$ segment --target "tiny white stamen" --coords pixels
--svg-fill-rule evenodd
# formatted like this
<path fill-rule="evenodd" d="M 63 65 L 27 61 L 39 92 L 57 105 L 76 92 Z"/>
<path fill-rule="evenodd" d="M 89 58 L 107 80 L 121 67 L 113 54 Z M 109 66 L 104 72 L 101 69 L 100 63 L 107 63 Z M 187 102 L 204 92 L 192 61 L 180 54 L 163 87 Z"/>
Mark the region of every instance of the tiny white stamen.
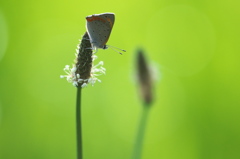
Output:
<path fill-rule="evenodd" d="M 99 65 L 103 65 L 104 63 L 105 62 L 101 61 L 100 60 Z"/>
<path fill-rule="evenodd" d="M 80 83 L 84 81 L 84 79 L 78 79 L 79 84 Z"/>
<path fill-rule="evenodd" d="M 87 85 L 86 83 L 85 83 L 83 83 L 81 87 L 83 88 L 88 86 Z"/>
<path fill-rule="evenodd" d="M 75 73 L 77 69 L 76 67 L 73 67 L 71 70 L 72 73 Z"/>

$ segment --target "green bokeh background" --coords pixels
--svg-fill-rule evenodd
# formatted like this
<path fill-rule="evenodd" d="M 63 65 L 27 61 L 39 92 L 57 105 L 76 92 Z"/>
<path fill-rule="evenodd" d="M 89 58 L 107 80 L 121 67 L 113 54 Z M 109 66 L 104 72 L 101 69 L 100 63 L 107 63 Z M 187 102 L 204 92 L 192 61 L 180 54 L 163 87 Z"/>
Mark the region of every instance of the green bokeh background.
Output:
<path fill-rule="evenodd" d="M 46 0 L 0 0 L 0 159 L 76 159 L 75 124 L 75 103 L 76 89 L 64 79 L 58 77 L 64 74 L 63 69 L 65 65 L 73 63 L 75 50 L 79 40 L 85 31 L 85 16 L 106 12 L 115 12 L 116 20 L 108 44 L 128 50 L 122 56 L 110 49 L 97 51 L 98 61 L 104 61 L 104 66 L 107 70 L 106 75 L 101 76 L 102 83 L 98 83 L 83 90 L 82 102 L 83 124 L 83 143 L 84 159 L 127 159 L 131 157 L 132 149 L 137 126 L 142 109 L 135 80 L 134 68 L 135 50 L 139 47 L 144 48 L 150 61 L 158 71 L 155 75 L 157 80 L 155 90 L 155 102 L 150 112 L 144 144 L 143 159 L 240 159 L 240 153 L 240 19 L 240 2 L 236 0 L 205 0 L 201 1 L 185 0 L 154 0 L 142 1 L 116 0 L 112 1 L 100 0 L 82 1 L 72 0 L 68 1 Z"/>

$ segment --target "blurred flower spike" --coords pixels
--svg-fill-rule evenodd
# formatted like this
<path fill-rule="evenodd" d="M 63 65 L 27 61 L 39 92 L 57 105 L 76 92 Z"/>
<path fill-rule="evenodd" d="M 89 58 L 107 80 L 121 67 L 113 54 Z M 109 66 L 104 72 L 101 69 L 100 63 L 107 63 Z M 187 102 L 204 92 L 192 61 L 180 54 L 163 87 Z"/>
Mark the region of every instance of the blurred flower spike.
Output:
<path fill-rule="evenodd" d="M 136 64 L 137 78 L 140 90 L 139 89 L 141 97 L 145 105 L 151 105 L 153 100 L 153 77 L 151 69 L 150 71 L 150 66 L 144 54 L 144 51 L 141 49 L 140 48 L 137 52 Z"/>
<path fill-rule="evenodd" d="M 93 50 L 90 42 L 88 33 L 86 32 L 82 38 L 82 39 L 77 49 L 75 64 L 73 64 L 72 68 L 68 65 L 65 66 L 64 70 L 67 75 L 63 75 L 59 76 L 62 78 L 66 78 L 68 82 L 72 83 L 74 87 L 85 87 L 89 84 L 94 85 L 95 81 L 102 82 L 96 77 L 103 74 L 105 74 L 106 69 L 102 67 L 103 65 L 103 61 L 101 61 L 96 65 L 93 64 L 93 61 L 98 57 L 95 55 L 93 55 Z"/>

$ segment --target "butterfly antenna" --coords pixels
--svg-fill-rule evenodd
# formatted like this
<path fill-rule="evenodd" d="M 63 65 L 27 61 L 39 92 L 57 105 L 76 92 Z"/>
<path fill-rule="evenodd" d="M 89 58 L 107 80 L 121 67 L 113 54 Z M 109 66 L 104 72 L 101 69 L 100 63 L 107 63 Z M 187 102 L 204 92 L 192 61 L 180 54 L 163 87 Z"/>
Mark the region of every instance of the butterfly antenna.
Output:
<path fill-rule="evenodd" d="M 109 46 L 122 51 L 125 52 L 127 51 L 114 46 L 108 45 Z"/>
<path fill-rule="evenodd" d="M 122 55 L 122 53 L 111 47 L 110 46 L 111 49 L 118 53 Z"/>
<path fill-rule="evenodd" d="M 122 53 L 122 52 L 127 52 L 126 51 L 126 50 L 121 49 L 114 46 L 108 45 L 107 46 L 116 52 L 117 52 L 122 55 Z M 119 53 L 118 49 L 119 50 L 122 51 L 121 53 L 120 51 Z"/>

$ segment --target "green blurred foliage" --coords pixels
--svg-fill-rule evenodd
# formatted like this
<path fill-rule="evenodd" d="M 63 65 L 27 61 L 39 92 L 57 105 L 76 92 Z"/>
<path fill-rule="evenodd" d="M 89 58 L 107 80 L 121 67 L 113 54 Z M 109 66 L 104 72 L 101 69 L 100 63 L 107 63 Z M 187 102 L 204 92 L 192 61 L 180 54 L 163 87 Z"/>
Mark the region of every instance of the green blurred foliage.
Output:
<path fill-rule="evenodd" d="M 149 60 L 158 68 L 157 80 L 155 91 L 155 102 L 151 110 L 146 132 L 143 155 L 143 159 L 240 159 L 240 53 L 240 18 L 239 1 L 235 0 L 226 1 L 222 0 L 199 1 L 187 0 L 169 0 L 127 1 L 123 0 L 107 1 L 103 0 L 81 1 L 60 1 L 0 0 L 0 159 L 76 159 L 75 126 L 75 104 L 76 88 L 58 77 L 63 74 L 64 65 L 73 63 L 75 50 L 79 40 L 85 31 L 85 16 L 106 12 L 114 12 L 116 16 L 115 24 L 108 44 L 128 50 L 121 56 L 110 49 L 97 51 L 98 61 L 103 60 L 108 74 L 100 77 L 103 83 L 98 83 L 83 90 L 83 150 L 85 159 L 125 159 L 130 158 L 139 119 L 142 109 L 137 90 L 134 71 L 135 51 L 138 46 L 145 49 Z"/>

